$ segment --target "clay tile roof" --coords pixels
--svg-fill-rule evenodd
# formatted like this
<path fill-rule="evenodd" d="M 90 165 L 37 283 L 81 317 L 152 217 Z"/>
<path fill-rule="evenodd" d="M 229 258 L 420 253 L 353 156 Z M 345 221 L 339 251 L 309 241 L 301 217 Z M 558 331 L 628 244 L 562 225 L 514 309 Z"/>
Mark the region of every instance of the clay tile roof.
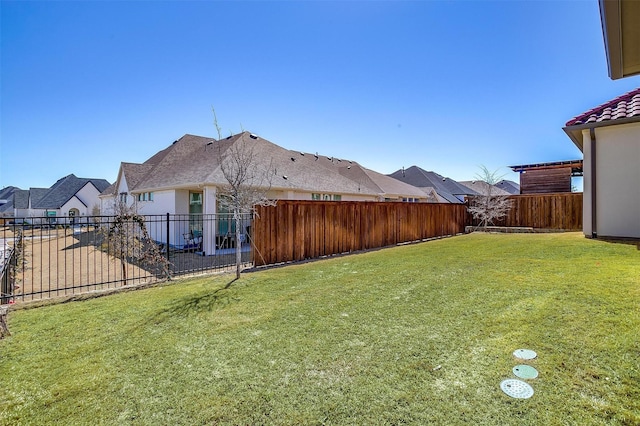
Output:
<path fill-rule="evenodd" d="M 593 123 L 597 123 L 635 117 L 640 117 L 640 88 L 637 88 L 608 102 L 594 108 L 580 115 L 573 118 L 566 123 L 567 127 L 572 126 L 583 125 Z"/>

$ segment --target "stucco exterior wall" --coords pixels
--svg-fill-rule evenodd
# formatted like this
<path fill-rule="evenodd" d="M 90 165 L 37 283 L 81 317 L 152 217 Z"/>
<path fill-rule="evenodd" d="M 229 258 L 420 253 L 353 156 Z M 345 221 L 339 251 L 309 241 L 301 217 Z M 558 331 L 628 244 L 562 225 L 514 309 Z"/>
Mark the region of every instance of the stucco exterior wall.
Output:
<path fill-rule="evenodd" d="M 153 201 L 138 201 L 138 209 L 139 213 L 149 215 L 163 215 L 167 213 L 174 214 L 176 213 L 175 208 L 174 190 L 168 190 L 164 191 L 153 191 Z"/>
<path fill-rule="evenodd" d="M 76 193 L 76 197 L 86 206 L 82 208 L 77 207 L 81 215 L 91 215 L 94 207 L 95 206 L 100 204 L 99 197 L 100 193 L 96 187 L 92 183 L 88 182 L 88 183 Z M 61 210 L 65 211 L 64 206 Z"/>
<path fill-rule="evenodd" d="M 610 126 L 595 129 L 596 142 L 595 159 L 595 180 L 591 168 L 591 158 L 595 154 L 591 152 L 589 130 L 583 131 L 584 149 L 584 220 L 585 234 L 589 236 L 595 231 L 591 227 L 592 219 L 593 189 L 595 185 L 596 223 L 596 232 L 598 237 L 613 237 L 640 238 L 640 122 L 620 125 Z"/>
<path fill-rule="evenodd" d="M 78 198 L 74 196 L 65 203 L 59 210 L 61 216 L 69 216 L 69 210 L 74 209 L 78 210 L 80 216 L 86 216 L 90 213 L 84 203 Z"/>

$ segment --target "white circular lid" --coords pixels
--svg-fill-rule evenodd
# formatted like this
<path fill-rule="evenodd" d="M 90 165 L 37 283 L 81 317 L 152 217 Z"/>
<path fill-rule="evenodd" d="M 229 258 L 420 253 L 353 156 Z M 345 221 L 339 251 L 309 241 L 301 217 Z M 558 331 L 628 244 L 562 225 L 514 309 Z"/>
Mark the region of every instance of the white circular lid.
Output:
<path fill-rule="evenodd" d="M 510 397 L 524 399 L 530 398 L 534 393 L 533 388 L 527 383 L 523 381 L 515 379 L 508 379 L 502 381 L 500 385 L 501 390 Z"/>
<path fill-rule="evenodd" d="M 538 377 L 538 372 L 534 367 L 527 365 L 518 365 L 513 368 L 513 372 L 517 377 L 525 379 L 534 379 Z"/>
<path fill-rule="evenodd" d="M 537 356 L 536 352 L 532 350 L 526 349 L 517 349 L 517 350 L 513 352 L 513 355 L 518 358 L 527 360 L 536 358 Z"/>

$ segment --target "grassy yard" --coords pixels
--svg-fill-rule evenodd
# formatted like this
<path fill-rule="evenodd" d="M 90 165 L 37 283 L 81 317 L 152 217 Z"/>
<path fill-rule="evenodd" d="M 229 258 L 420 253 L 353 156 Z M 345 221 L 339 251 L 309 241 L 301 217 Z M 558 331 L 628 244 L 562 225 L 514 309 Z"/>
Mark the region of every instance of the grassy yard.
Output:
<path fill-rule="evenodd" d="M 215 424 L 334 425 L 423 424 L 640 425 L 640 252 L 636 246 L 587 240 L 580 233 L 561 234 L 493 235 L 474 234 L 246 274 L 227 289 L 231 276 L 208 277 L 85 301 L 12 312 L 8 322 L 13 335 L 0 343 L 0 374 L 2 381 L 0 424 Z M 498 388 L 502 379 L 513 378 L 512 368 L 520 362 L 511 354 L 520 347 L 535 350 L 539 357 L 527 363 L 539 370 L 539 377 L 529 381 L 536 393 L 530 400 L 511 399 Z"/>

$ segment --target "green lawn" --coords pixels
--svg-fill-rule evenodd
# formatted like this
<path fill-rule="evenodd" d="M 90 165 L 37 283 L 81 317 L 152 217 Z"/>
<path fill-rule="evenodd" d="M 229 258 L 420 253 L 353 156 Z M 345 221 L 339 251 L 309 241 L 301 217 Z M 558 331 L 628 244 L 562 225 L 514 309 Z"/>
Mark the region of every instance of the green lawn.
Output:
<path fill-rule="evenodd" d="M 334 425 L 423 424 L 640 425 L 640 252 L 636 246 L 588 240 L 578 233 L 558 234 L 493 235 L 475 234 L 245 274 L 225 290 L 232 277 L 227 275 L 181 281 L 159 287 L 84 301 L 11 312 L 8 322 L 13 335 L 0 343 L 0 424 L 186 424 L 330 424 Z M 498 388 L 502 379 L 513 378 L 512 368 L 520 362 L 511 353 L 520 347 L 535 350 L 539 358 L 529 362 L 541 375 L 530 382 L 536 392 L 530 400 L 511 399 Z"/>

